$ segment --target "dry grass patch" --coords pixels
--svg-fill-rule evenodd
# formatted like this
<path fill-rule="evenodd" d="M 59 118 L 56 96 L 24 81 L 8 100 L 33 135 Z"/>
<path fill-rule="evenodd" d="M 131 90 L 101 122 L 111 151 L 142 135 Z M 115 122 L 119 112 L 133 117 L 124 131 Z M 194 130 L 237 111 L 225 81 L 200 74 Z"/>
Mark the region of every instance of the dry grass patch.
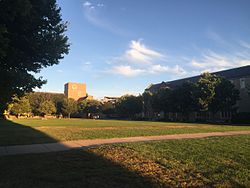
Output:
<path fill-rule="evenodd" d="M 105 146 L 90 150 L 98 155 L 110 160 L 111 161 L 119 164 L 132 171 L 137 173 L 141 176 L 145 178 L 150 178 L 154 182 L 155 186 L 160 187 L 197 187 L 204 186 L 208 180 L 198 172 L 196 172 L 191 166 L 187 166 L 180 168 L 167 168 L 156 162 L 147 158 L 143 157 L 138 153 L 131 149 L 126 148 L 124 147 Z M 167 161 L 174 166 L 180 166 L 178 161 Z"/>

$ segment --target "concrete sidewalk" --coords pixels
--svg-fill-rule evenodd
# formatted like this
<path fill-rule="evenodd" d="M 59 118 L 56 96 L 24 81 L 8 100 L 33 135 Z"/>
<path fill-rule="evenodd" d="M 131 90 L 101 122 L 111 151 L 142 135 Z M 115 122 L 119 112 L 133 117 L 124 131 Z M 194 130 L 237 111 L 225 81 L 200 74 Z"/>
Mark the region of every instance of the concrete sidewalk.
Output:
<path fill-rule="evenodd" d="M 27 145 L 5 146 L 0 146 L 0 156 L 15 155 L 33 153 L 41 153 L 52 152 L 63 151 L 85 147 L 89 147 L 107 144 L 121 143 L 138 142 L 152 141 L 163 140 L 185 139 L 202 138 L 220 136 L 246 135 L 250 134 L 250 131 L 231 131 L 229 132 L 217 132 L 203 133 L 181 134 L 168 135 L 156 136 L 131 137 L 122 138 L 100 139 L 77 140 L 54 143 L 38 144 Z"/>

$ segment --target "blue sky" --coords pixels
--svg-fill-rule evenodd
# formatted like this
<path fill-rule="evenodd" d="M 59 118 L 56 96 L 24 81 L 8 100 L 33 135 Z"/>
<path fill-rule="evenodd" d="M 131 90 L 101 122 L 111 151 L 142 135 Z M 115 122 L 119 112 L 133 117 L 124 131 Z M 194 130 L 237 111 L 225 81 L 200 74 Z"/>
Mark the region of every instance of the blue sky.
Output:
<path fill-rule="evenodd" d="M 87 92 L 97 98 L 105 96 L 118 96 L 126 94 L 141 94 L 149 84 L 172 80 L 199 74 L 205 71 L 211 72 L 250 64 L 250 0 L 244 0 L 167 0 L 96 0 L 57 0 L 58 5 L 62 8 L 62 19 L 69 22 L 67 34 L 71 45 L 69 54 L 61 60 L 59 65 L 43 69 L 38 76 L 42 75 L 49 82 L 38 91 L 57 92 L 63 92 L 65 82 L 83 82 L 87 84 Z"/>

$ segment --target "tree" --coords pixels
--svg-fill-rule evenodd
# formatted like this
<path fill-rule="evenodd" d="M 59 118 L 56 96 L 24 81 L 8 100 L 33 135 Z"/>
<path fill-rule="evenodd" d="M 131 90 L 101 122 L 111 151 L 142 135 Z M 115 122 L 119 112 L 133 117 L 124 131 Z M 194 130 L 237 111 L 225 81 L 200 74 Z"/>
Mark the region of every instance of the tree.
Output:
<path fill-rule="evenodd" d="M 136 97 L 138 96 L 128 95 L 124 95 L 126 96 L 123 96 L 118 100 L 117 109 L 120 114 L 121 115 L 127 117 L 132 117 L 136 114 L 142 112 L 143 103 L 142 102 L 142 97 L 140 96 Z"/>
<path fill-rule="evenodd" d="M 88 100 L 86 104 L 85 112 L 86 111 L 88 113 L 97 113 L 101 112 L 101 103 L 99 101 L 95 100 Z"/>
<path fill-rule="evenodd" d="M 168 88 L 161 88 L 158 92 L 153 95 L 153 102 L 152 104 L 154 111 L 159 112 L 163 111 L 164 113 L 169 112 L 170 112 L 174 109 L 173 108 L 171 101 L 172 94 L 172 90 Z"/>
<path fill-rule="evenodd" d="M 182 113 L 182 118 L 184 118 L 184 119 L 188 117 L 188 114 L 196 109 L 197 100 L 195 95 L 197 91 L 197 89 L 196 85 L 190 82 L 185 82 L 180 86 L 176 88 L 172 91 L 172 94 L 169 100 L 171 101 L 171 104 L 173 111 Z"/>
<path fill-rule="evenodd" d="M 77 110 L 79 115 L 81 116 L 85 113 L 87 105 L 87 100 L 85 99 L 83 100 L 78 101 L 77 106 Z"/>
<path fill-rule="evenodd" d="M 51 101 L 45 100 L 47 101 L 42 102 L 39 107 L 38 110 L 40 113 L 40 114 L 45 115 L 50 115 L 56 113 L 56 109 L 55 104 Z"/>
<path fill-rule="evenodd" d="M 235 86 L 228 80 L 224 78 L 220 78 L 218 83 L 215 88 L 215 93 L 214 97 L 211 102 L 209 106 L 209 110 L 213 112 L 214 114 L 219 111 L 224 111 L 231 112 L 233 107 L 240 98 L 239 97 L 239 90 L 235 89 Z"/>
<path fill-rule="evenodd" d="M 103 106 L 101 107 L 103 114 L 110 115 L 112 115 L 116 113 L 115 104 L 116 103 L 111 102 L 107 102 L 101 105 Z"/>
<path fill-rule="evenodd" d="M 198 104 L 200 111 L 207 111 L 211 102 L 212 102 L 214 97 L 216 93 L 215 89 L 218 84 L 219 84 L 220 80 L 218 76 L 208 73 L 203 73 L 197 83 L 197 87 L 198 91 L 197 94 Z"/>
<path fill-rule="evenodd" d="M 153 111 L 152 112 L 153 108 L 152 110 L 153 106 L 152 108 L 153 102 L 153 94 L 151 92 L 147 91 L 146 91 L 142 94 L 143 106 L 143 110 L 145 118 L 149 118 L 152 115 Z"/>
<path fill-rule="evenodd" d="M 74 99 L 68 98 L 70 99 L 65 99 L 63 100 L 62 109 L 63 113 L 68 116 L 69 119 L 73 113 L 77 112 L 77 103 Z"/>
<path fill-rule="evenodd" d="M 40 115 L 40 111 L 38 110 L 41 103 L 43 103 L 45 101 L 52 101 L 54 104 L 56 108 L 56 112 L 58 115 L 62 113 L 62 105 L 64 98 L 65 100 L 65 95 L 63 94 L 53 93 L 38 92 L 34 92 L 27 94 L 32 110 L 32 113 L 36 115 Z"/>
<path fill-rule="evenodd" d="M 68 53 L 69 48 L 68 39 L 64 34 L 68 25 L 61 20 L 60 8 L 56 4 L 56 0 L 1 0 L 0 3 L 0 81 L 0 113 L 2 113 L 6 107 L 7 103 L 10 102 L 13 95 L 20 96 L 36 87 L 40 88 L 46 81 L 42 77 L 36 78 L 33 73 L 39 73 L 41 69 L 59 63 L 59 60 L 63 58 L 63 55 Z"/>
<path fill-rule="evenodd" d="M 20 97 L 22 98 L 15 97 L 13 98 L 13 102 L 10 106 L 10 113 L 19 117 L 20 115 L 24 115 L 30 113 L 31 111 L 31 107 L 29 101 L 26 96 L 24 97 Z"/>

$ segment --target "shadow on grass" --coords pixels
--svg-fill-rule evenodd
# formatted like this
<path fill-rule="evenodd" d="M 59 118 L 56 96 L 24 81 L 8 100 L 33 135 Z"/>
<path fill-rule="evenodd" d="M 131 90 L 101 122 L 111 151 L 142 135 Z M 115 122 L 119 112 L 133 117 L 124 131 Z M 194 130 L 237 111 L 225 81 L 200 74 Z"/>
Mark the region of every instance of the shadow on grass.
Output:
<path fill-rule="evenodd" d="M 6 120 L 0 120 L 0 146 L 10 145 L 31 144 L 50 143 L 57 142 L 57 140 L 40 131 L 39 131 L 28 126 L 25 126 L 21 124 L 16 123 L 12 121 Z"/>
<path fill-rule="evenodd" d="M 1 169 L 0 174 L 0 187 L 70 187 L 126 187 L 156 187 L 152 179 L 141 176 L 135 172 L 129 170 L 117 163 L 111 161 L 88 150 L 78 149 L 80 150 L 72 150 L 61 152 L 56 152 L 37 154 L 29 154 L 6 156 L 0 156 L 0 165 Z M 0 120 L 0 141 L 1 145 L 17 145 L 20 139 L 22 140 L 22 144 L 26 142 L 29 143 L 34 143 L 55 142 L 58 141 L 41 132 L 26 126 L 9 121 L 4 120 Z"/>
<path fill-rule="evenodd" d="M 34 154 L 14 156 L 6 156 L 1 158 L 0 163 L 1 168 L 0 175 L 0 187 L 73 187 L 103 187 L 101 188 L 110 187 L 154 187 L 153 183 L 150 179 L 140 176 L 134 172 L 128 170 L 123 167 L 104 158 L 87 151 L 81 150 L 74 150 L 72 151 L 42 154 Z"/>

